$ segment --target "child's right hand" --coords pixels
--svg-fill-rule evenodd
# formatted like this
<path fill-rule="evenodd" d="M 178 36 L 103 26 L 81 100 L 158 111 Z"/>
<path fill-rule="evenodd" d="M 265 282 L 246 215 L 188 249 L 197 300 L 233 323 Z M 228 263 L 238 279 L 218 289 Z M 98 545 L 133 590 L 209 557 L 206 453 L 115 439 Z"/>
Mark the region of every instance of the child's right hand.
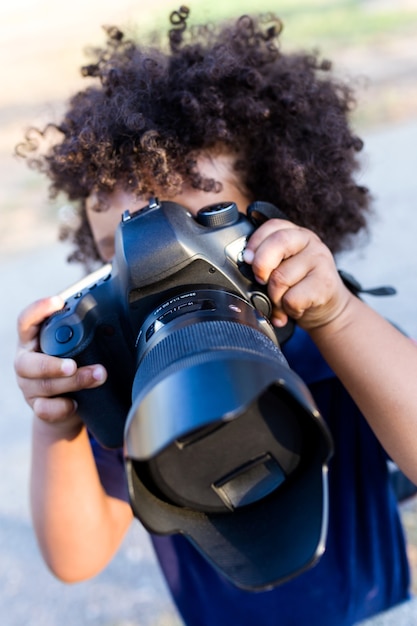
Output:
<path fill-rule="evenodd" d="M 74 425 L 74 419 L 82 424 L 76 413 L 77 406 L 75 401 L 64 395 L 83 389 L 94 388 L 105 382 L 107 375 L 105 368 L 98 364 L 86 366 L 78 368 L 75 360 L 68 358 L 60 358 L 47 355 L 39 352 L 39 342 L 38 337 L 41 324 L 49 316 L 63 307 L 64 303 L 59 296 L 39 300 L 26 308 L 20 315 L 18 319 L 18 344 L 15 362 L 15 370 L 18 384 L 26 401 L 40 419 L 51 424 L 68 424 Z"/>

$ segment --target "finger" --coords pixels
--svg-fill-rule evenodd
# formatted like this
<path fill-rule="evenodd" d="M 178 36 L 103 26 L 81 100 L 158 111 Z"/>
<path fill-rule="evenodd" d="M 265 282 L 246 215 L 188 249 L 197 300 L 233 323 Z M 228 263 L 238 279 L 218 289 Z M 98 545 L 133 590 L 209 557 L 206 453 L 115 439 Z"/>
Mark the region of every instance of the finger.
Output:
<path fill-rule="evenodd" d="M 338 278 L 337 272 L 333 258 L 328 248 L 321 244 L 317 246 L 314 238 L 297 254 L 284 260 L 271 272 L 268 283 L 268 293 L 272 301 L 278 306 L 285 293 L 292 287 L 305 280 L 306 276 L 313 276 L 315 280 L 315 284 L 310 283 L 312 291 L 311 297 L 320 297 L 323 293 L 327 297 L 335 283 L 336 278 Z M 306 298 L 310 298 L 310 294 L 307 288 L 307 284 L 305 284 L 306 292 Z"/>
<path fill-rule="evenodd" d="M 326 286 L 326 281 L 324 277 L 316 272 L 312 272 L 299 282 L 287 290 L 282 299 L 279 309 L 283 311 L 292 318 L 298 321 L 301 326 L 307 329 L 327 323 L 337 314 L 344 305 L 345 299 L 345 289 L 343 283 L 339 288 L 335 281 L 332 280 L 332 287 L 329 281 Z"/>
<path fill-rule="evenodd" d="M 60 296 L 54 296 L 49 298 L 45 298 L 37 301 L 28 307 L 19 315 L 17 323 L 19 339 L 21 345 L 32 349 L 32 345 L 38 334 L 40 324 L 53 313 L 59 310 L 64 306 L 64 302 Z"/>
<path fill-rule="evenodd" d="M 57 422 L 67 420 L 70 416 L 75 414 L 77 409 L 77 404 L 73 399 L 69 398 L 60 397 L 58 398 L 37 398 L 33 401 L 32 406 L 34 413 L 41 419 L 48 422 Z"/>
<path fill-rule="evenodd" d="M 270 274 L 268 284 L 268 294 L 276 309 L 284 310 L 281 303 L 285 294 L 296 284 L 304 280 L 307 275 L 314 270 L 314 265 L 310 255 L 302 253 L 282 261 Z"/>
<path fill-rule="evenodd" d="M 265 284 L 269 282 L 272 272 L 278 268 L 283 261 L 299 254 L 309 245 L 311 239 L 314 235 L 308 230 L 297 228 L 275 230 L 257 246 L 252 264 L 252 269 L 257 280 L 261 283 Z"/>
<path fill-rule="evenodd" d="M 104 383 L 107 377 L 106 369 L 101 365 L 96 365 L 88 366 L 78 369 L 74 375 L 60 378 L 36 378 L 32 379 L 26 378 L 18 378 L 18 383 L 24 394 L 28 402 L 32 405 L 36 398 L 50 398 L 76 392 L 85 389 L 89 389 L 97 387 Z"/>
<path fill-rule="evenodd" d="M 299 319 L 305 310 L 306 305 L 304 301 L 298 301 L 293 292 L 296 286 L 302 284 L 302 294 L 307 301 L 306 294 L 304 291 L 306 276 L 313 271 L 313 265 L 309 256 L 305 254 L 306 258 L 304 263 L 299 261 L 302 254 L 284 261 L 271 273 L 268 285 L 268 294 L 273 306 L 271 321 L 274 326 L 281 327 L 287 323 L 289 317 L 295 319 Z M 294 294 L 294 301 L 290 296 Z"/>
<path fill-rule="evenodd" d="M 245 251 L 255 252 L 264 239 L 268 237 L 274 232 L 278 230 L 282 230 L 294 228 L 298 228 L 295 224 L 286 220 L 278 219 L 270 219 L 265 222 L 261 225 L 253 232 L 248 241 Z"/>
<path fill-rule="evenodd" d="M 281 310 L 273 309 L 271 318 L 270 320 L 273 326 L 280 328 L 284 327 L 287 324 L 288 320 L 288 315 L 284 312 Z"/>
<path fill-rule="evenodd" d="M 296 320 L 299 320 L 307 310 L 310 311 L 324 303 L 318 299 L 316 282 L 313 276 L 311 275 L 303 278 L 303 280 L 297 283 L 287 290 L 281 301 L 281 308 L 291 317 Z"/>
<path fill-rule="evenodd" d="M 15 370 L 18 376 L 29 379 L 48 378 L 57 378 L 69 376 L 73 376 L 76 372 L 77 366 L 76 362 L 72 359 L 67 358 L 65 359 L 48 355 L 41 353 L 28 351 L 27 349 L 22 348 L 17 351 L 15 359 Z"/>

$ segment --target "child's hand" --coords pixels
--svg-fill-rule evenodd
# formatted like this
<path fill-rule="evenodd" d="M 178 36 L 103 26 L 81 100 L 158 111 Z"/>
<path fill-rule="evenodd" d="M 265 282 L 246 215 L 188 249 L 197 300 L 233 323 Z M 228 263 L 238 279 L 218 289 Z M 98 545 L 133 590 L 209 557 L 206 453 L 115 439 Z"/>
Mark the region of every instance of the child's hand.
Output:
<path fill-rule="evenodd" d="M 63 302 L 59 296 L 40 300 L 29 306 L 20 314 L 18 321 L 18 329 L 19 341 L 15 361 L 15 370 L 18 384 L 27 402 L 39 418 L 47 422 L 63 425 L 67 423 L 73 425 L 75 421 L 81 425 L 81 421 L 76 414 L 76 402 L 68 397 L 63 396 L 67 393 L 89 388 L 97 387 L 105 381 L 107 375 L 103 365 L 92 365 L 79 368 L 74 360 L 67 358 L 63 359 L 47 355 L 39 352 L 38 334 L 41 323 L 50 315 L 63 307 Z"/>
<path fill-rule="evenodd" d="M 301 327 L 310 330 L 326 324 L 337 318 L 344 309 L 352 296 L 343 283 L 339 275 L 331 252 L 313 232 L 285 220 L 271 219 L 260 226 L 251 236 L 244 254 L 245 261 L 251 264 L 256 278 L 260 284 L 268 284 L 268 292 L 273 304 L 272 323 L 276 326 L 283 326 L 289 316 L 296 320 Z"/>

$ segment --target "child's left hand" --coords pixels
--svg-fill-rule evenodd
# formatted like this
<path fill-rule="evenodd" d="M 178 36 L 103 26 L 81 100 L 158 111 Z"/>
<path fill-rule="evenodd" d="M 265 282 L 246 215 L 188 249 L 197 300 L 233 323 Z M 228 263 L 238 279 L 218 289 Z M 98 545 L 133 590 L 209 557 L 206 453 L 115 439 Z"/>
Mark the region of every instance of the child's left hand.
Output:
<path fill-rule="evenodd" d="M 268 293 L 273 304 L 272 323 L 276 326 L 284 326 L 289 316 L 305 329 L 310 330 L 327 324 L 337 318 L 343 311 L 352 295 L 344 285 L 338 273 L 332 253 L 314 232 L 282 219 L 270 219 L 259 227 L 250 238 L 244 253 L 244 260 L 251 265 L 256 278 L 262 284 L 267 284 Z"/>

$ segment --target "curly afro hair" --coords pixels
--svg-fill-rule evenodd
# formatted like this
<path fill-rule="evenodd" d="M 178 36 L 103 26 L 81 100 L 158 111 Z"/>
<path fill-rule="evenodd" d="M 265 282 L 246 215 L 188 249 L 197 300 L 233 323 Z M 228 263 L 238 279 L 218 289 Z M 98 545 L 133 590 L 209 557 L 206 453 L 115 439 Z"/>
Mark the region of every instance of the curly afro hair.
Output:
<path fill-rule="evenodd" d="M 94 62 L 82 68 L 83 75 L 92 78 L 91 84 L 71 99 L 61 123 L 50 125 L 43 130 L 31 129 L 17 151 L 25 154 L 31 165 L 49 176 L 51 196 L 64 192 L 72 200 L 78 201 L 81 220 L 75 232 L 70 235 L 76 246 L 75 259 L 86 264 L 98 258 L 85 213 L 85 199 L 93 192 L 106 194 L 119 185 L 136 194 L 151 193 L 153 184 L 173 195 L 186 182 L 196 188 L 206 190 L 221 189 L 217 181 L 204 179 L 198 172 L 195 158 L 200 152 L 221 149 L 236 154 L 235 168 L 252 198 L 275 203 L 293 221 L 316 232 L 334 253 L 349 247 L 353 235 L 365 228 L 370 199 L 367 189 L 355 183 L 353 175 L 358 168 L 357 153 L 364 144 L 349 128 L 348 115 L 355 103 L 351 88 L 332 76 L 330 63 L 319 59 L 317 54 L 296 53 L 284 54 L 278 45 L 283 23 L 275 16 L 259 17 L 242 16 L 237 21 L 189 28 L 187 24 L 189 9 L 182 7 L 170 15 L 169 45 L 146 46 L 126 38 L 118 28 L 107 28 L 107 41 L 104 47 L 94 51 Z M 42 154 L 35 138 L 45 136 L 52 125 L 59 137 Z"/>

